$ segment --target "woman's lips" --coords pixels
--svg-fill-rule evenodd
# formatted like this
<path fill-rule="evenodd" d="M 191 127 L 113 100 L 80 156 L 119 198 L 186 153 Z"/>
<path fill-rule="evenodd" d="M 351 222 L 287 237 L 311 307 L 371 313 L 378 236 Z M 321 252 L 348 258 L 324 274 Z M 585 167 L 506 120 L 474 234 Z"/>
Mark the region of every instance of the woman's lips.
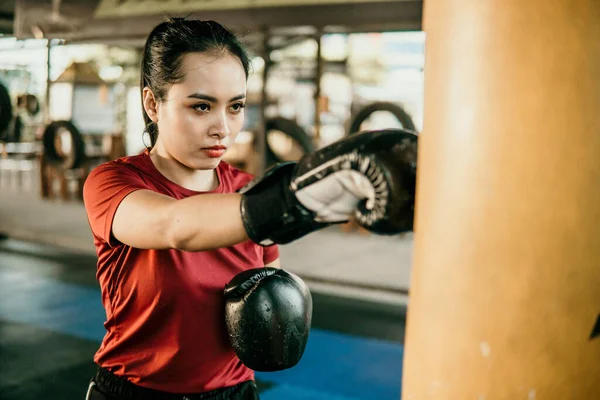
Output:
<path fill-rule="evenodd" d="M 213 158 L 219 158 L 223 156 L 226 150 L 226 146 L 211 146 L 213 147 L 202 148 L 202 150 L 208 157 Z"/>

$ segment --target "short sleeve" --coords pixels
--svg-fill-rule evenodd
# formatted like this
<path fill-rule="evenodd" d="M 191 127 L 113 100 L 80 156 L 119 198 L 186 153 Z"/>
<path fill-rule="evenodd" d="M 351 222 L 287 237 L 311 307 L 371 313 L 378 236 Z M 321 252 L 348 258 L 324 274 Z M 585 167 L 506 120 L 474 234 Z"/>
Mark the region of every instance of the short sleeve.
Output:
<path fill-rule="evenodd" d="M 279 250 L 278 245 L 270 245 L 272 246 L 263 247 L 263 264 L 265 265 L 270 263 L 278 259 L 279 257 Z"/>
<path fill-rule="evenodd" d="M 121 201 L 129 194 L 136 190 L 146 188 L 144 181 L 133 169 L 126 165 L 114 163 L 107 163 L 101 165 L 93 170 L 89 175 L 84 184 L 83 193 L 83 200 L 89 222 L 93 235 L 114 247 L 120 243 L 112 236 L 112 223 L 117 209 Z"/>

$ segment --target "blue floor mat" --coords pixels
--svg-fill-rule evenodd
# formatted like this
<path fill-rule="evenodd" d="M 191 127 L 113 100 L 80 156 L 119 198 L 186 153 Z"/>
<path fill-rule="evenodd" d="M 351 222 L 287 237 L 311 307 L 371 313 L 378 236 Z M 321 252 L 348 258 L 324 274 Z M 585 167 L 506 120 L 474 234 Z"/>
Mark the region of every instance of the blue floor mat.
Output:
<path fill-rule="evenodd" d="M 393 400 L 400 398 L 403 347 L 397 343 L 353 336 L 312 328 L 304 357 L 296 367 L 284 371 L 269 373 L 256 373 L 257 379 L 277 385 L 261 394 L 261 399 L 314 400 Z M 0 319 L 13 322 L 24 323 L 85 339 L 100 342 L 104 335 L 105 312 L 101 303 L 99 290 L 62 282 L 13 269 L 0 270 Z"/>

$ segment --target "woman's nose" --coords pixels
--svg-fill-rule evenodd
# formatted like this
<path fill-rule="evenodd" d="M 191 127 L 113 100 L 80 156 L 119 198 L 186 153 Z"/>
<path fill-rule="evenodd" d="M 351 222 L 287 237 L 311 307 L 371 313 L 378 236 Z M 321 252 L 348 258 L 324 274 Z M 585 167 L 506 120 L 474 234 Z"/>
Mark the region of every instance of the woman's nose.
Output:
<path fill-rule="evenodd" d="M 227 117 L 225 113 L 219 113 L 215 115 L 215 119 L 209 131 L 209 136 L 221 139 L 226 137 L 230 134 L 230 130 L 228 124 Z"/>

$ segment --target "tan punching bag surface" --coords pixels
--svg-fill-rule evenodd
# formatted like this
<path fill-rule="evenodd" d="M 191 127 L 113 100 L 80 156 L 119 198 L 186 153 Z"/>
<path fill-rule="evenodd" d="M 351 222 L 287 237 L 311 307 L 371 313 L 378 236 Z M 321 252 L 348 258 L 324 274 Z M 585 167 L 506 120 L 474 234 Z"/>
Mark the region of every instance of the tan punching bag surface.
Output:
<path fill-rule="evenodd" d="M 426 39 L 424 128 L 421 132 L 414 257 L 404 360 L 402 399 L 493 400 L 600 399 L 600 335 L 594 339 L 594 328 L 600 313 L 600 0 L 425 0 L 424 25 Z"/>

